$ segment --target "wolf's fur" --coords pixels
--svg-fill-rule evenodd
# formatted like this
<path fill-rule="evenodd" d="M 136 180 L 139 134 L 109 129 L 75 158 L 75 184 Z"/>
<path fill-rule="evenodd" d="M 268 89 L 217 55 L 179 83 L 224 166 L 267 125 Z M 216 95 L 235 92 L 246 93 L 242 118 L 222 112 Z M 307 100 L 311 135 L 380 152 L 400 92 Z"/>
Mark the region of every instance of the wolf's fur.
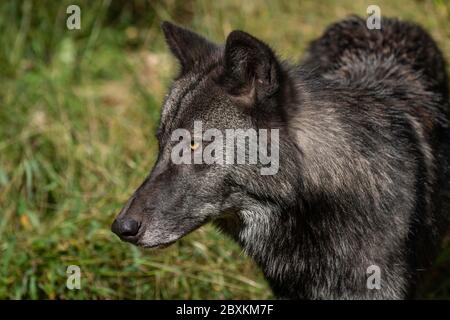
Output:
<path fill-rule="evenodd" d="M 135 193 L 118 217 L 119 222 L 130 217 L 140 223 L 136 236 L 122 236 L 125 240 L 147 247 L 169 244 L 209 221 L 234 238 L 261 267 L 276 296 L 283 298 L 404 298 L 412 296 L 419 269 L 427 269 L 439 246 L 442 235 L 447 229 L 450 211 L 449 170 L 450 135 L 447 125 L 449 117 L 447 76 L 442 55 L 431 37 L 420 26 L 391 19 L 382 19 L 382 30 L 368 30 L 363 19 L 352 17 L 328 27 L 322 37 L 312 43 L 303 64 L 295 65 L 280 61 L 265 43 L 241 31 L 234 31 L 228 36 L 225 46 L 218 46 L 185 29 L 166 23 L 162 25 L 169 45 L 181 64 L 181 71 L 165 101 L 159 130 L 160 154 L 152 173 Z M 192 130 L 194 120 L 202 120 L 205 128 L 278 128 L 280 132 L 280 171 L 274 176 L 261 176 L 256 165 L 189 165 L 175 166 L 170 162 L 171 132 L 178 127 Z M 381 290 L 371 290 L 366 287 L 367 267 L 378 265 L 381 271 Z"/>

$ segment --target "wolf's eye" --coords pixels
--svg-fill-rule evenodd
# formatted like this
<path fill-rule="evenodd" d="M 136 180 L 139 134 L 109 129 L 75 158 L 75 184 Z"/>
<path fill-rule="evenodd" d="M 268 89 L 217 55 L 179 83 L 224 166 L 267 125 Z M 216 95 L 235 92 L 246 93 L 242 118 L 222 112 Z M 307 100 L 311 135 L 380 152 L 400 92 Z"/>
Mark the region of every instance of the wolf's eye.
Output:
<path fill-rule="evenodd" d="M 190 144 L 190 147 L 192 151 L 194 151 L 198 149 L 200 145 L 199 143 L 196 143 L 193 139 Z"/>

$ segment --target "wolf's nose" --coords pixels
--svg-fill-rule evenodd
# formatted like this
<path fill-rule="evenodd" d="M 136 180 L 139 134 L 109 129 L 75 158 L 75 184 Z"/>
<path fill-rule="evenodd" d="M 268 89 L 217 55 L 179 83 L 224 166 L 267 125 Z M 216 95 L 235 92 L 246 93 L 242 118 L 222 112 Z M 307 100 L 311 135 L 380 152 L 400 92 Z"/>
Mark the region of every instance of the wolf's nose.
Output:
<path fill-rule="evenodd" d="M 112 231 L 120 237 L 124 237 L 135 236 L 138 232 L 140 225 L 137 221 L 131 218 L 124 218 L 120 219 L 116 219 L 113 223 L 111 229 Z"/>

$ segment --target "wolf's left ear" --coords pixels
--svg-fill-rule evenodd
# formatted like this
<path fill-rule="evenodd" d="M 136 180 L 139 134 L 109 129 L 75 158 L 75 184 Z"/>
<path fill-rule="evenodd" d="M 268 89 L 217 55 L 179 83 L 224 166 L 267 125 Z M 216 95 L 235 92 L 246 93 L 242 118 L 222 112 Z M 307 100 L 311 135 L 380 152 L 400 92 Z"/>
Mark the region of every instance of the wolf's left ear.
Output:
<path fill-rule="evenodd" d="M 165 21 L 160 25 L 163 31 L 167 42 L 172 52 L 178 59 L 180 61 L 183 73 L 193 69 L 203 61 L 210 58 L 214 51 L 218 50 L 218 46 L 199 35 L 187 29 L 178 26 L 166 21 Z"/>
<path fill-rule="evenodd" d="M 222 83 L 228 88 L 229 92 L 245 104 L 252 105 L 269 97 L 276 93 L 279 88 L 281 80 L 281 67 L 274 53 L 270 47 L 261 41 L 242 31 L 233 31 L 229 35 L 226 41 L 224 57 L 225 68 Z"/>

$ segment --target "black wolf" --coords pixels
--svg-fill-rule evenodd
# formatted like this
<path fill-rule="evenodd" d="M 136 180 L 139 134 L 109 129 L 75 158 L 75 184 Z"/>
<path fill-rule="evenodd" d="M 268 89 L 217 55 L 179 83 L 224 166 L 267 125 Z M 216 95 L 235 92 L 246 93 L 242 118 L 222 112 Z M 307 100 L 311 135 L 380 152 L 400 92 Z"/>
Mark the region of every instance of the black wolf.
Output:
<path fill-rule="evenodd" d="M 432 38 L 418 25 L 393 19 L 383 19 L 381 30 L 369 30 L 362 18 L 350 17 L 329 27 L 321 37 L 312 43 L 303 62 L 299 66 L 280 60 L 268 45 L 245 32 L 232 31 L 223 45 L 216 45 L 193 32 L 166 22 L 161 25 L 169 47 L 180 63 L 181 69 L 164 102 L 158 131 L 159 155 L 152 172 L 132 196 L 113 223 L 112 230 L 122 239 L 143 247 L 162 247 L 172 243 L 208 222 L 212 222 L 238 242 L 262 269 L 275 295 L 281 298 L 341 299 L 412 298 L 420 270 L 428 268 L 439 247 L 442 236 L 447 229 L 450 210 L 449 171 L 450 149 L 448 85 L 444 59 Z M 273 175 L 260 175 L 260 165 L 174 164 L 171 160 L 171 150 L 177 142 L 171 140 L 171 134 L 177 127 L 192 131 L 194 121 L 202 121 L 204 129 L 279 129 L 279 149 L 279 171 Z M 374 265 L 380 269 L 380 290 L 367 287 L 368 268 Z"/>

